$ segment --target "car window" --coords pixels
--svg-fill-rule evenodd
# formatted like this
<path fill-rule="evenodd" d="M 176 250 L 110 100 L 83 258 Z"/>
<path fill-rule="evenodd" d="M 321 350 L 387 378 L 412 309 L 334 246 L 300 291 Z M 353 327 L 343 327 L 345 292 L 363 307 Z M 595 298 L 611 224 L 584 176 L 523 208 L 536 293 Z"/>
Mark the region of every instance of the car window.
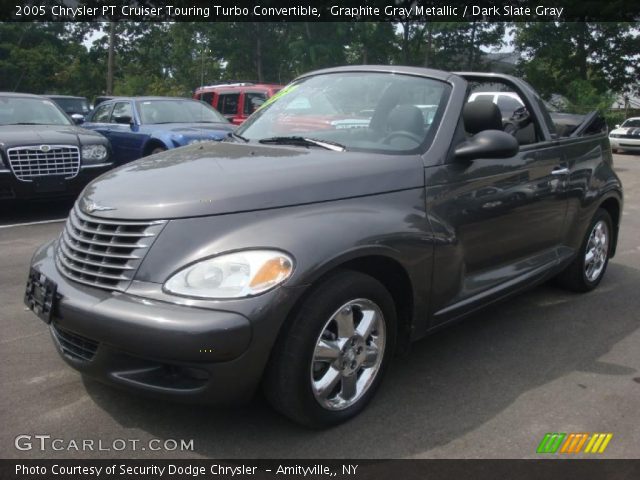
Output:
<path fill-rule="evenodd" d="M 111 116 L 110 123 L 120 123 L 116 120 L 119 118 L 128 117 L 130 122 L 133 117 L 133 115 L 131 107 L 130 102 L 117 102 L 114 106 Z"/>
<path fill-rule="evenodd" d="M 96 108 L 91 120 L 92 122 L 101 123 L 108 123 L 111 109 L 113 105 L 108 104 L 106 105 L 102 105 Z"/>
<path fill-rule="evenodd" d="M 243 107 L 244 114 L 249 115 L 259 108 L 266 100 L 267 96 L 265 93 L 257 92 L 246 92 L 244 102 L 244 109 Z"/>
<path fill-rule="evenodd" d="M 523 104 L 514 98 L 510 96 L 504 95 L 498 95 L 497 104 L 501 111 L 503 117 L 511 117 L 514 111 L 523 106 Z"/>
<path fill-rule="evenodd" d="M 53 99 L 66 113 L 70 115 L 75 114 L 80 114 L 84 115 L 88 114 L 90 110 L 88 104 L 87 100 L 83 98 L 62 98 L 58 97 Z"/>
<path fill-rule="evenodd" d="M 219 94 L 218 103 L 218 110 L 224 115 L 237 115 L 238 111 L 239 93 L 227 93 L 223 94 Z"/>
<path fill-rule="evenodd" d="M 0 97 L 0 124 L 6 125 L 11 124 L 61 125 L 67 125 L 72 124 L 70 120 L 54 102 L 48 99 L 33 97 Z"/>
<path fill-rule="evenodd" d="M 480 95 L 476 95 L 472 101 L 484 101 L 493 102 L 494 98 L 494 95 L 492 94 L 488 95 L 484 94 L 478 94 Z"/>
<path fill-rule="evenodd" d="M 190 123 L 228 123 L 226 119 L 217 111 L 212 107 L 198 100 L 166 99 L 151 99 L 136 102 L 141 124 Z"/>
<path fill-rule="evenodd" d="M 208 105 L 212 105 L 214 94 L 213 92 L 205 92 L 201 94 L 200 93 L 199 99 L 204 102 L 208 104 Z"/>
<path fill-rule="evenodd" d="M 274 137 L 300 136 L 337 143 L 349 150 L 384 152 L 416 152 L 425 145 L 435 132 L 450 90 L 446 83 L 430 78 L 388 73 L 350 72 L 310 76 L 291 84 L 267 100 L 238 130 L 239 134 L 251 140 L 272 142 Z"/>
<path fill-rule="evenodd" d="M 626 120 L 621 126 L 626 128 L 627 127 L 640 127 L 640 119 L 628 119 L 630 120 Z"/>

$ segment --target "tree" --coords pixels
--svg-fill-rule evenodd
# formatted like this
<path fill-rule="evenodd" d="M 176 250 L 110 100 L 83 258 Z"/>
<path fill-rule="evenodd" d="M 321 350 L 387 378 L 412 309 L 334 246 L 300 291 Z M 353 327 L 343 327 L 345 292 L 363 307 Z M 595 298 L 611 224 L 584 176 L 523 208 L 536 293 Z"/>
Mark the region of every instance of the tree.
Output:
<path fill-rule="evenodd" d="M 571 93 L 573 80 L 581 80 L 589 83 L 597 92 L 602 93 L 608 90 L 615 92 L 623 92 L 635 85 L 640 74 L 640 34 L 634 25 L 627 23 L 544 22 L 546 23 L 518 23 L 515 27 L 514 44 L 523 57 L 518 69 L 545 97 L 555 93 L 566 95 Z"/>

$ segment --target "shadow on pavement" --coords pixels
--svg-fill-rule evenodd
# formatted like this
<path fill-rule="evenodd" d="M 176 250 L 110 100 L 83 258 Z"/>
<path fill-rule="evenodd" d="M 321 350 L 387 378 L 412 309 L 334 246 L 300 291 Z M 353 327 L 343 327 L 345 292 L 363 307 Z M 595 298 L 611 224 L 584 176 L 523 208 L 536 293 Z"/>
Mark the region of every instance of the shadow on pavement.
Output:
<path fill-rule="evenodd" d="M 606 375 L 639 377 L 635 369 L 603 362 L 598 359 L 639 327 L 638 308 L 630 305 L 629 298 L 637 298 L 637 287 L 640 283 L 640 270 L 611 263 L 608 273 L 599 289 L 589 294 L 574 294 L 546 285 L 487 310 L 415 344 L 408 357 L 396 359 L 375 399 L 361 415 L 348 423 L 325 431 L 310 431 L 293 424 L 272 411 L 260 397 L 244 408 L 220 410 L 214 407 L 188 406 L 147 399 L 107 387 L 92 380 L 85 380 L 86 389 L 95 402 L 125 428 L 140 429 L 158 438 L 193 439 L 197 454 L 215 458 L 388 458 L 413 456 L 446 444 L 489 421 L 527 392 L 576 371 L 595 372 Z M 612 316 L 610 306 L 627 304 Z"/>
<path fill-rule="evenodd" d="M 0 226 L 44 221 L 62 219 L 66 218 L 74 203 L 75 198 L 66 198 L 62 199 L 48 200 L 12 201 L 7 201 L 3 202 L 0 212 Z"/>

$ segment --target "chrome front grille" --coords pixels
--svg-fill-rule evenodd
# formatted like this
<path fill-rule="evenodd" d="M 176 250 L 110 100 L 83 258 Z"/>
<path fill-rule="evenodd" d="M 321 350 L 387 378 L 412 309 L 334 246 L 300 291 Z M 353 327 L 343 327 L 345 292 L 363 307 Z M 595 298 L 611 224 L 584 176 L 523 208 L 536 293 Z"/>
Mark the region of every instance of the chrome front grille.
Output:
<path fill-rule="evenodd" d="M 123 291 L 131 282 L 146 252 L 167 221 L 143 221 L 109 220 L 83 214 L 76 205 L 71 212 L 57 246 L 56 261 L 59 271 L 64 275 L 74 281 L 106 289 Z"/>
<path fill-rule="evenodd" d="M 10 168 L 16 177 L 22 181 L 32 181 L 34 178 L 53 175 L 61 175 L 68 179 L 74 177 L 78 174 L 80 167 L 80 152 L 78 146 L 66 145 L 42 145 L 40 146 L 32 146 L 16 147 L 7 149 L 7 154 Z"/>

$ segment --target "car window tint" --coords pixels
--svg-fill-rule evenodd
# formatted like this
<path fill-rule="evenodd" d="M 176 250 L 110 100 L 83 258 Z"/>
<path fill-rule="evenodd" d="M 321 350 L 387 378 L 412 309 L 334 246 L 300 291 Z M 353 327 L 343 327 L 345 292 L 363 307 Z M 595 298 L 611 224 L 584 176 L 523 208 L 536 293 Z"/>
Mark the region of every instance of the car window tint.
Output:
<path fill-rule="evenodd" d="M 117 118 L 127 117 L 132 120 L 133 116 L 131 106 L 129 102 L 120 102 L 115 104 L 111 116 L 111 123 L 118 123 Z"/>
<path fill-rule="evenodd" d="M 244 106 L 243 110 L 245 115 L 250 115 L 256 110 L 265 102 L 267 97 L 265 93 L 255 92 L 245 92 Z"/>
<path fill-rule="evenodd" d="M 218 110 L 224 115 L 233 115 L 237 114 L 238 109 L 239 93 L 233 93 L 231 94 L 220 94 L 218 101 Z"/>
<path fill-rule="evenodd" d="M 109 116 L 112 105 L 100 105 L 95 111 L 92 117 L 92 122 L 101 123 L 107 123 L 109 120 Z"/>

